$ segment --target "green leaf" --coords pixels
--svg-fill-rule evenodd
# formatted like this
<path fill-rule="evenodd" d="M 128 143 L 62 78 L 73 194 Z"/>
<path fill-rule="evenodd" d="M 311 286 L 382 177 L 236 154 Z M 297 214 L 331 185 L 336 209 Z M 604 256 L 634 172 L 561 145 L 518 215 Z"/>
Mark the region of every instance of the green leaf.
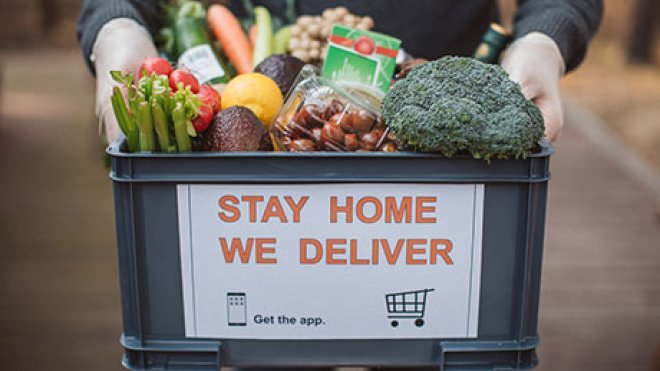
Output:
<path fill-rule="evenodd" d="M 189 86 L 184 89 L 182 85 L 179 85 L 179 89 L 174 95 L 173 99 L 181 108 L 186 119 L 190 120 L 196 116 L 201 106 L 201 102 L 198 96 L 191 91 Z"/>
<path fill-rule="evenodd" d="M 186 124 L 186 128 L 187 132 L 190 137 L 196 137 L 197 135 L 196 131 L 191 121 L 189 119 Z"/>
<path fill-rule="evenodd" d="M 169 96 L 169 82 L 167 76 L 158 75 L 152 77 L 152 81 L 151 94 L 159 98 L 166 95 Z"/>
<path fill-rule="evenodd" d="M 110 73 L 113 80 L 128 87 L 133 84 L 133 76 L 130 74 L 117 70 L 110 71 Z"/>
<path fill-rule="evenodd" d="M 154 76 L 143 76 L 138 82 L 137 87 L 138 93 L 146 100 L 150 100 L 152 94 L 154 82 Z"/>

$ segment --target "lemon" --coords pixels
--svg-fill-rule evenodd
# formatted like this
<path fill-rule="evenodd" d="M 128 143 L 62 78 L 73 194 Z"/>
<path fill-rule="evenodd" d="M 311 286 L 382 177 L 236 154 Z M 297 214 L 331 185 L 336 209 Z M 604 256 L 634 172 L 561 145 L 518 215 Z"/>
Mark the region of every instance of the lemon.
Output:
<path fill-rule="evenodd" d="M 259 73 L 246 73 L 233 78 L 227 85 L 222 93 L 221 102 L 221 106 L 223 110 L 233 106 L 242 106 L 251 110 L 259 119 L 263 123 L 264 123 L 268 128 L 283 104 L 283 97 L 277 85 L 271 78 Z"/>

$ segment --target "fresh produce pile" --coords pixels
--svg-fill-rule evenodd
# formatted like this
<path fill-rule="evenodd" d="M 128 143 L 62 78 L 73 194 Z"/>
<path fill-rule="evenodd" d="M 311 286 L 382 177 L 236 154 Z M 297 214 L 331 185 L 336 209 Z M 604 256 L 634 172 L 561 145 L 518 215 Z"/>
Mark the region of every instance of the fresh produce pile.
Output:
<path fill-rule="evenodd" d="M 252 7 L 250 0 L 244 0 L 248 13 L 248 19 L 239 19 L 226 7 L 215 3 L 207 9 L 198 1 L 178 0 L 166 5 L 166 17 L 159 44 L 164 58 L 148 58 L 138 71 L 112 71 L 112 78 L 120 84 L 113 90 L 112 105 L 120 127 L 126 137 L 126 150 L 131 152 L 250 151 L 365 151 L 393 152 L 399 150 L 439 153 L 449 157 L 462 153 L 487 160 L 526 157 L 536 150 L 544 130 L 542 117 L 537 107 L 523 96 L 518 85 L 510 80 L 502 68 L 465 57 L 445 57 L 435 61 L 409 60 L 400 65 L 396 83 L 389 87 L 400 40 L 367 31 L 375 26 L 372 17 L 353 15 L 344 7 L 328 9 L 319 16 L 293 16 L 293 1 L 287 1 L 287 21 L 273 16 L 265 7 Z M 392 70 L 377 69 L 387 62 Z M 364 83 L 367 76 L 376 76 L 372 82 Z M 370 62 L 353 67 L 362 60 Z"/>

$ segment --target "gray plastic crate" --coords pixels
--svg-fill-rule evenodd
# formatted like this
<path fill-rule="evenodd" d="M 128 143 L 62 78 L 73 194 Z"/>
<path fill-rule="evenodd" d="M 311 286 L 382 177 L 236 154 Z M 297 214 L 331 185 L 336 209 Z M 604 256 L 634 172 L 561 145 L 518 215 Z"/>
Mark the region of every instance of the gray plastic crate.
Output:
<path fill-rule="evenodd" d="M 155 369 L 217 369 L 221 366 L 405 366 L 410 367 L 435 366 L 447 370 L 504 370 L 533 368 L 537 363 L 536 351 L 539 341 L 537 326 L 549 165 L 552 148 L 544 143 L 540 152 L 526 159 L 487 162 L 460 156 L 450 159 L 437 155 L 405 153 L 242 153 L 130 154 L 122 151 L 123 142 L 116 142 L 107 149 L 112 161 L 111 177 L 114 184 L 115 207 L 124 332 L 120 340 L 125 350 L 123 365 L 132 370 Z M 315 340 L 311 341 L 217 340 L 190 339 L 185 337 L 177 213 L 177 184 L 242 184 L 344 183 L 485 183 L 482 264 L 478 338 L 473 339 L 395 340 Z"/>

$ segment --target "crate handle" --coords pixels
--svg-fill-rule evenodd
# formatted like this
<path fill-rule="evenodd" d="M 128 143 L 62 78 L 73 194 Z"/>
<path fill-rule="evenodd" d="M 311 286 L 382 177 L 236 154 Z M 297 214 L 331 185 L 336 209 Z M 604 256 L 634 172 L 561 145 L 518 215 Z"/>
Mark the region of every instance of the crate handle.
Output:
<path fill-rule="evenodd" d="M 443 342 L 439 342 L 438 346 L 439 348 L 438 356 L 436 361 L 437 361 L 439 367 L 438 369 L 439 371 L 443 371 L 444 369 L 444 365 L 445 351 L 443 346 Z"/>
<path fill-rule="evenodd" d="M 220 371 L 223 365 L 223 357 L 222 355 L 223 351 L 222 342 L 219 342 L 218 345 L 217 355 L 217 359 L 218 371 Z"/>

